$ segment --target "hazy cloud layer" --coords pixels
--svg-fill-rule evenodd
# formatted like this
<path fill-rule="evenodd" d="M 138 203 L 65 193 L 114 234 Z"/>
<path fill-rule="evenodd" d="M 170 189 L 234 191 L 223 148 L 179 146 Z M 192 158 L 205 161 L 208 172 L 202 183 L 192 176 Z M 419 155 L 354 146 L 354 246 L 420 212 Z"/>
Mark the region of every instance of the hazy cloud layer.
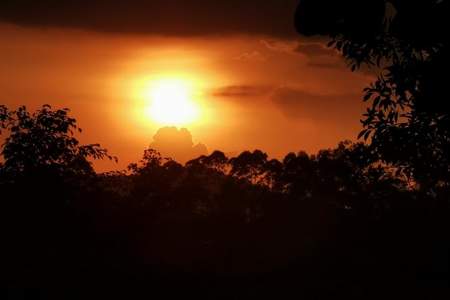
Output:
<path fill-rule="evenodd" d="M 212 94 L 217 97 L 232 97 L 237 98 L 250 97 L 254 97 L 261 96 L 266 94 L 270 91 L 270 87 L 257 86 L 245 85 L 234 85 L 232 86 L 227 86 L 216 89 Z"/>
<path fill-rule="evenodd" d="M 348 122 L 348 115 L 359 116 L 363 113 L 365 105 L 362 100 L 362 93 L 351 92 L 347 93 L 341 93 L 319 94 L 296 87 L 290 86 L 283 87 L 267 86 L 238 85 L 234 86 L 227 86 L 219 88 L 213 92 L 212 96 L 219 97 L 228 98 L 232 101 L 237 101 L 244 98 L 250 103 L 265 105 L 266 98 L 273 103 L 287 118 L 294 119 L 307 119 L 322 122 L 332 121 L 333 122 Z M 325 68 L 333 68 L 333 64 L 328 66 L 322 66 Z M 335 68 L 343 68 L 339 64 Z"/>
<path fill-rule="evenodd" d="M 327 47 L 325 42 L 322 43 L 318 42 L 299 42 L 295 48 L 294 51 L 298 52 L 311 57 L 318 56 L 336 56 L 339 54 L 334 50 L 332 49 Z"/>
<path fill-rule="evenodd" d="M 309 38 L 301 37 L 297 40 L 264 39 L 260 41 L 265 48 L 271 52 L 281 53 L 294 56 L 297 55 L 301 55 L 306 56 L 307 60 L 306 65 L 313 68 L 326 69 L 343 70 L 347 68 L 343 59 L 337 51 L 331 48 L 327 47 L 327 40 L 323 38 Z"/>
<path fill-rule="evenodd" d="M 174 36 L 196 36 L 213 35 L 256 34 L 283 38 L 296 36 L 294 25 L 294 14 L 298 0 L 229 0 L 223 1 L 201 0 L 131 0 L 123 1 L 89 0 L 3 0 L 0 3 L 0 21 L 29 26 L 48 27 L 65 27 L 108 32 L 133 33 L 144 33 Z"/>
<path fill-rule="evenodd" d="M 337 94 L 323 95 L 313 94 L 303 90 L 287 87 L 283 87 L 275 90 L 271 97 L 272 100 L 286 116 L 290 118 L 311 119 L 321 121 L 331 121 L 335 122 L 341 120 L 348 120 L 347 116 L 360 112 L 362 112 L 364 105 L 359 94 Z"/>
<path fill-rule="evenodd" d="M 337 60 L 312 61 L 308 62 L 307 65 L 312 68 L 322 69 L 341 70 L 347 68 L 344 61 L 336 59 Z"/>
<path fill-rule="evenodd" d="M 295 54 L 295 49 L 299 44 L 299 42 L 295 40 L 296 41 L 290 41 L 282 40 L 276 39 L 278 40 L 272 39 L 264 39 L 260 40 L 260 42 L 265 48 L 271 51 L 285 53 L 291 54 Z"/>
<path fill-rule="evenodd" d="M 234 58 L 237 60 L 242 61 L 265 62 L 266 60 L 267 62 L 268 57 L 260 52 L 255 50 L 254 51 L 246 52 L 245 52 Z"/>

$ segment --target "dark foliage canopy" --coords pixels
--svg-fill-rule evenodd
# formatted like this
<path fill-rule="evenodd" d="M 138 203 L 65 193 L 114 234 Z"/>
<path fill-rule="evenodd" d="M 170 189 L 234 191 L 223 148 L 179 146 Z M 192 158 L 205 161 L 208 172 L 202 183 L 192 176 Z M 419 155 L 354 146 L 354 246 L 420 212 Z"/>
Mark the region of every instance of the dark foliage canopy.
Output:
<path fill-rule="evenodd" d="M 91 163 L 88 159 L 101 159 L 106 158 L 115 159 L 107 153 L 106 149 L 102 148 L 97 144 L 81 145 L 74 135 L 76 131 L 82 132 L 76 124 L 76 120 L 68 115 L 69 109 L 52 110 L 49 105 L 45 105 L 34 113 L 28 112 L 24 106 L 15 111 L 10 111 L 4 106 L 0 106 L 0 127 L 7 136 L 1 150 L 1 154 L 4 159 L 3 171 L 13 178 L 21 175 L 43 171 L 51 172 L 61 175 L 84 175 L 94 173 Z"/>
<path fill-rule="evenodd" d="M 353 71 L 362 67 L 377 70 L 379 74 L 377 80 L 365 89 L 364 100 L 370 104 L 362 121 L 364 129 L 359 136 L 369 141 L 375 154 L 386 163 L 395 165 L 400 171 L 414 179 L 419 186 L 426 190 L 441 185 L 448 185 L 450 173 L 450 122 L 446 76 L 450 68 L 449 59 L 449 0 L 426 0 L 414 1 L 398 0 L 386 1 L 382 0 L 360 1 L 302 0 L 299 6 L 296 17 L 296 23 L 298 31 L 307 35 L 321 34 L 331 37 L 329 45 L 340 51 Z"/>

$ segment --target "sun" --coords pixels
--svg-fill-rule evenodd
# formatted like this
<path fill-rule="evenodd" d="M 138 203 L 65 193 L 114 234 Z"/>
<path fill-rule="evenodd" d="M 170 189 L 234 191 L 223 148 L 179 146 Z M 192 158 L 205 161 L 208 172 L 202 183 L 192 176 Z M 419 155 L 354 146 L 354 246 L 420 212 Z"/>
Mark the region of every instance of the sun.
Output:
<path fill-rule="evenodd" d="M 189 124 L 195 121 L 199 116 L 199 108 L 197 104 L 194 100 L 194 93 L 192 84 L 189 81 L 180 79 L 172 79 L 161 79 L 151 83 L 146 96 L 148 98 L 149 104 L 146 110 L 147 116 L 160 125 L 180 126 Z"/>

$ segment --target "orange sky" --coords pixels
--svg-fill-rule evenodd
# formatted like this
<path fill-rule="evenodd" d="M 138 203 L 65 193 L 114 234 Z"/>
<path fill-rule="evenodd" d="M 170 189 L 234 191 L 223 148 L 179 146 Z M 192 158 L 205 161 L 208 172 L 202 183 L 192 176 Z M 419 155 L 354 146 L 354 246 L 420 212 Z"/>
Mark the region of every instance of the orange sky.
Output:
<path fill-rule="evenodd" d="M 85 143 L 100 143 L 120 159 L 118 166 L 108 162 L 96 163 L 97 169 L 101 171 L 126 167 L 128 163 L 138 160 L 144 149 L 152 143 L 153 137 L 161 125 L 144 116 L 145 105 L 142 92 L 151 81 L 163 77 L 187 78 L 195 83 L 195 96 L 202 108 L 202 117 L 188 126 L 195 143 L 204 143 L 210 151 L 217 149 L 232 153 L 259 148 L 278 158 L 289 152 L 303 150 L 314 152 L 321 148 L 332 147 L 342 139 L 354 139 L 360 128 L 359 119 L 364 106 L 361 100 L 361 91 L 372 78 L 366 73 L 351 73 L 337 55 L 323 47 L 319 40 L 306 40 L 300 37 L 296 40 L 283 40 L 251 35 L 244 35 L 176 38 L 139 34 L 97 33 L 65 29 L 32 29 L 3 24 L 0 29 L 0 103 L 13 108 L 25 104 L 31 109 L 46 103 L 56 107 L 69 107 L 84 131 L 80 138 Z"/>

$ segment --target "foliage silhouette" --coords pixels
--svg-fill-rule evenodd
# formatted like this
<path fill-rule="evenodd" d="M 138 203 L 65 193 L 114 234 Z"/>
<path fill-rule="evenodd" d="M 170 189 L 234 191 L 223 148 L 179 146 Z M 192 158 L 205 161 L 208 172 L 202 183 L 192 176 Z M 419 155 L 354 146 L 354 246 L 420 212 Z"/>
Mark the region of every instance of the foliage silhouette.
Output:
<path fill-rule="evenodd" d="M 258 298 L 272 298 L 279 294 L 279 289 L 305 296 L 318 295 L 318 290 L 298 285 L 299 280 L 320 288 L 321 293 L 334 293 L 335 280 L 324 281 L 327 277 L 351 281 L 360 276 L 378 277 L 415 286 L 422 282 L 404 277 L 404 272 L 444 278 L 447 270 L 442 263 L 448 256 L 449 245 L 445 227 L 449 226 L 448 190 L 440 189 L 433 197 L 410 188 L 406 179 L 399 177 L 385 165 L 375 163 L 371 147 L 362 143 L 341 142 L 335 149 L 325 149 L 313 156 L 303 152 L 288 154 L 283 160 L 271 159 L 261 150 L 246 151 L 230 159 L 221 151 L 202 156 L 182 165 L 150 149 L 145 150 L 141 161 L 130 165 L 127 170 L 102 174 L 68 163 L 80 153 L 69 129 L 74 129 L 75 121 L 65 114 L 45 107 L 32 116 L 23 112 L 28 123 L 19 130 L 25 137 L 35 131 L 43 135 L 49 149 L 57 149 L 61 143 L 70 147 L 56 155 L 31 151 L 33 164 L 16 164 L 27 168 L 0 173 L 0 231 L 7 246 L 0 249 L 0 261 L 5 271 L 0 278 L 5 285 L 20 286 L 55 284 L 62 286 L 95 286 L 104 291 L 103 284 L 107 289 L 109 298 L 123 298 L 124 294 L 115 291 L 115 287 L 138 282 L 145 286 L 152 285 L 152 293 L 160 292 L 175 297 L 186 295 L 188 290 L 198 297 L 207 290 L 214 294 L 222 293 L 226 299 L 238 291 L 244 295 L 256 294 Z M 2 107 L 2 125 L 8 133 L 12 125 L 19 123 L 15 114 Z M 353 284 L 338 292 L 365 295 L 362 290 L 372 282 L 368 280 Z M 194 289 L 200 282 L 211 282 L 199 292 Z M 9 143 L 36 139 L 10 138 Z M 50 166 L 59 172 L 42 172 Z M 11 158 L 22 158 L 10 151 Z M 46 119 L 47 126 L 38 125 Z M 417 288 L 410 288 L 413 295 Z"/>
<path fill-rule="evenodd" d="M 447 16 L 450 11 L 448 1 L 412 1 L 392 0 L 352 1 L 302 0 L 299 6 L 296 17 L 296 23 L 298 31 L 307 35 L 319 34 L 331 36 L 329 45 L 340 51 L 352 70 L 356 70 L 363 66 L 378 69 L 378 79 L 365 90 L 364 100 L 371 103 L 362 121 L 364 129 L 359 136 L 370 142 L 372 149 L 384 163 L 393 165 L 401 172 L 415 181 L 418 187 L 428 192 L 449 183 L 450 170 L 449 166 L 450 148 L 450 120 L 447 102 L 446 74 L 449 68 L 449 42 L 447 29 L 450 24 Z"/>
<path fill-rule="evenodd" d="M 76 120 L 68 116 L 69 109 L 52 110 L 49 105 L 44 105 L 40 110 L 30 114 L 24 106 L 15 111 L 8 111 L 5 106 L 0 109 L 0 127 L 8 133 L 2 148 L 1 153 L 4 159 L 3 172 L 14 178 L 21 175 L 25 175 L 42 171 L 54 172 L 60 176 L 76 175 L 84 175 L 95 173 L 88 159 L 101 159 L 105 158 L 116 159 L 108 154 L 107 150 L 97 144 L 85 145 L 80 145 L 79 141 L 74 137 L 75 131 L 82 131 L 76 124 Z"/>

